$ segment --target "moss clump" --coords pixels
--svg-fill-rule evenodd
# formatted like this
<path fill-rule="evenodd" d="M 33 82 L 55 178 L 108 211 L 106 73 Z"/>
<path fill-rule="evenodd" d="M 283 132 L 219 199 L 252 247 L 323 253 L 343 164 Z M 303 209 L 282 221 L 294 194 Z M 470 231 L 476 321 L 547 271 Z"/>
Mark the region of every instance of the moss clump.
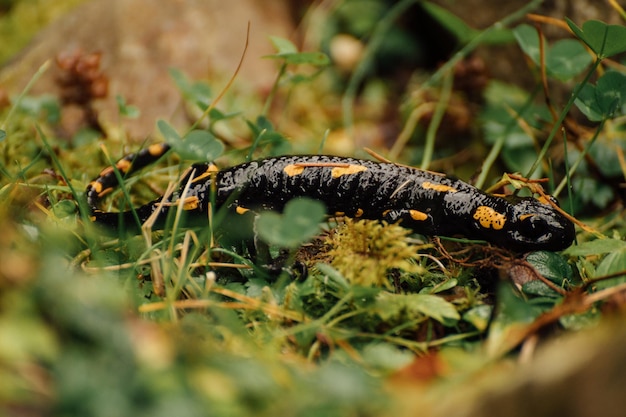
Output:
<path fill-rule="evenodd" d="M 390 270 L 400 270 L 411 273 L 418 272 L 419 266 L 414 261 L 418 258 L 420 246 L 409 241 L 408 237 L 410 231 L 398 225 L 369 220 L 354 221 L 350 219 L 346 219 L 345 223 L 336 228 L 327 238 L 327 243 L 330 247 L 328 254 L 331 259 L 330 264 L 336 269 L 351 283 L 366 286 L 383 286 L 388 288 L 392 287 L 388 274 Z"/>

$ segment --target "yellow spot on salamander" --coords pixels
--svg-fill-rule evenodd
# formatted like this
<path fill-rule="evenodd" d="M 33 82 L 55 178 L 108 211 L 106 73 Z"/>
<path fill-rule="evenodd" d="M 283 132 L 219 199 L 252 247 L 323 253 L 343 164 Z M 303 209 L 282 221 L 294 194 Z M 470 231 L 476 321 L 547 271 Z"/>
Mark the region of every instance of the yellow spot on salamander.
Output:
<path fill-rule="evenodd" d="M 422 188 L 434 190 L 440 192 L 448 192 L 453 193 L 457 192 L 457 189 L 453 188 L 453 187 L 441 184 L 437 184 L 426 181 L 421 184 Z"/>
<path fill-rule="evenodd" d="M 156 157 L 160 156 L 164 154 L 165 148 L 164 144 L 153 144 L 148 147 L 148 152 L 151 156 Z"/>
<path fill-rule="evenodd" d="M 344 175 L 351 175 L 368 170 L 365 166 L 353 164 L 344 164 L 322 163 L 304 163 L 300 164 L 290 164 L 284 167 L 283 170 L 288 176 L 296 176 L 302 174 L 307 167 L 311 168 L 312 167 L 319 168 L 332 167 L 331 174 L 332 178 L 338 178 Z"/>
<path fill-rule="evenodd" d="M 338 178 L 344 175 L 350 175 L 358 173 L 367 170 L 366 166 L 358 165 L 351 164 L 344 167 L 336 167 L 332 168 L 331 175 L 334 178 Z"/>
<path fill-rule="evenodd" d="M 201 174 L 196 176 L 192 178 L 191 183 L 196 183 L 201 181 L 217 173 L 219 170 L 215 164 L 211 163 L 206 168 Z"/>
<path fill-rule="evenodd" d="M 526 220 L 528 218 L 535 216 L 535 214 L 531 213 L 527 214 L 524 214 L 519 216 L 519 220 L 522 221 Z"/>
<path fill-rule="evenodd" d="M 96 181 L 93 181 L 88 185 L 95 190 L 96 194 L 98 194 L 102 192 L 102 188 L 103 186 L 100 182 Z"/>
<path fill-rule="evenodd" d="M 418 221 L 424 221 L 428 219 L 428 215 L 426 213 L 416 210 L 409 210 L 409 213 L 412 219 Z"/>
<path fill-rule="evenodd" d="M 485 206 L 479 206 L 476 210 L 473 216 L 474 219 L 479 221 L 481 226 L 487 229 L 492 228 L 496 230 L 499 230 L 503 228 L 506 222 L 506 218 L 505 215 L 500 213 L 489 207 Z"/>
<path fill-rule="evenodd" d="M 551 205 L 549 199 L 549 197 L 545 196 L 540 196 L 540 197 L 536 199 L 543 204 L 547 205 Z"/>
<path fill-rule="evenodd" d="M 97 193 L 99 199 L 110 193 L 115 189 L 112 187 L 108 187 L 110 188 L 103 189 Z"/>
<path fill-rule="evenodd" d="M 238 206 L 237 206 L 235 210 L 237 214 L 243 215 L 244 214 L 249 211 L 249 209 L 244 207 Z"/>
<path fill-rule="evenodd" d="M 355 212 L 354 217 L 358 218 L 362 216 L 364 212 L 363 209 L 360 208 Z"/>
<path fill-rule="evenodd" d="M 284 171 L 289 177 L 300 175 L 304 170 L 304 166 L 300 165 L 292 164 L 285 166 Z"/>
<path fill-rule="evenodd" d="M 116 167 L 121 173 L 125 174 L 129 172 L 131 168 L 132 164 L 132 162 L 125 159 L 121 159 L 116 163 Z"/>
<path fill-rule="evenodd" d="M 184 199 L 183 204 L 182 206 L 183 210 L 194 210 L 198 208 L 200 204 L 200 199 L 196 196 L 192 196 Z"/>

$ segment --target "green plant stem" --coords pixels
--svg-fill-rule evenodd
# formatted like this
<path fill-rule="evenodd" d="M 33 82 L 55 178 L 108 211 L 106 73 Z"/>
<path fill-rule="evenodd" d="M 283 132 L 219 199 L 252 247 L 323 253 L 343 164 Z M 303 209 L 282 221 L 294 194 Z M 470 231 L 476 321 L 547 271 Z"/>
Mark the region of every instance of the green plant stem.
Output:
<path fill-rule="evenodd" d="M 436 71 L 426 82 L 422 84 L 416 92 L 414 96 L 420 96 L 419 92 L 436 84 L 447 74 L 452 74 L 454 66 L 468 55 L 477 47 L 481 44 L 484 38 L 491 32 L 496 29 L 507 26 L 522 17 L 527 13 L 539 6 L 543 0 L 534 0 L 527 5 L 502 19 L 494 23 L 489 27 L 480 33 L 470 41 L 462 48 L 449 60 Z M 493 155 L 488 167 L 492 165 L 500 150 L 498 148 Z M 399 136 L 407 137 L 411 132 L 406 132 L 408 125 Z M 344 106 L 344 125 L 346 125 L 345 121 L 347 112 Z M 483 183 L 484 183 L 487 173 L 481 174 Z M 412 125 L 411 131 L 415 128 Z M 395 153 L 399 152 L 396 148 Z"/>
<path fill-rule="evenodd" d="M 8 114 L 4 121 L 0 127 L 1 130 L 6 130 L 9 120 L 10 120 L 23 99 L 33 86 L 39 79 L 48 69 L 50 66 L 50 60 L 48 60 L 42 64 L 27 84 L 23 90 L 19 95 L 15 101 Z"/>
<path fill-rule="evenodd" d="M 354 298 L 354 293 L 350 290 L 339 300 L 321 317 L 315 320 L 309 322 L 305 322 L 279 332 L 279 337 L 285 337 L 306 331 L 316 329 L 323 326 L 330 321 L 337 314 L 338 314 L 345 305 Z"/>
<path fill-rule="evenodd" d="M 508 135 L 513 128 L 518 124 L 518 120 L 528 109 L 532 104 L 537 94 L 541 89 L 541 85 L 539 83 L 517 112 L 517 117 L 514 117 L 505 127 L 503 131 L 492 147 L 489 153 L 483 162 L 479 175 L 474 185 L 479 188 L 482 188 L 486 180 L 490 170 L 501 151 Z"/>
<path fill-rule="evenodd" d="M 561 112 L 558 119 L 553 126 L 553 127 L 536 160 L 526 175 L 527 179 L 531 177 L 545 156 L 553 140 L 560 128 L 564 120 L 579 94 L 585 84 L 587 84 L 592 75 L 594 74 L 603 59 L 598 57 L 595 61 L 593 66 L 589 69 L 582 82 L 577 85 L 570 98 Z"/>
<path fill-rule="evenodd" d="M 140 220 L 136 211 L 131 202 L 131 197 L 128 191 L 127 187 L 120 187 L 125 199 L 128 204 L 132 213 L 133 219 L 134 219 L 139 230 L 141 230 L 142 224 Z M 113 169 L 115 177 L 119 184 L 124 184 L 124 179 L 121 173 L 117 167 L 114 160 L 110 156 L 108 152 L 104 152 L 106 158 L 108 163 Z"/>
<path fill-rule="evenodd" d="M 10 135 L 7 129 L 10 121 L 23 99 L 28 93 L 33 86 L 48 69 L 50 66 L 50 60 L 47 60 L 41 65 L 14 102 L 6 117 L 0 126 L 0 130 L 5 132 L 5 136 L 4 141 L 9 142 Z M 9 164 L 8 157 L 9 153 L 5 151 L 3 160 L 0 166 L 0 172 L 7 177 L 11 177 L 8 171 L 5 167 Z"/>
<path fill-rule="evenodd" d="M 579 165 L 585 157 L 591 147 L 594 143 L 598 137 L 604 126 L 606 119 L 602 119 L 596 130 L 592 139 L 588 142 L 583 150 L 580 154 L 575 162 L 569 169 L 566 176 L 559 184 L 554 191 L 553 194 L 556 197 L 568 183 L 570 178 L 576 170 Z"/>
<path fill-rule="evenodd" d="M 263 137 L 267 131 L 267 129 L 263 129 L 255 138 L 253 142 L 250 147 L 250 149 L 247 155 L 246 156 L 246 162 L 247 162 L 251 161 L 255 150 Z"/>
<path fill-rule="evenodd" d="M 281 66 L 278 74 L 270 92 L 264 104 L 262 111 L 261 116 L 267 116 L 271 105 L 277 92 L 280 82 L 280 81 L 286 72 L 287 66 L 286 61 Z"/>
<path fill-rule="evenodd" d="M 353 119 L 353 104 L 355 100 L 359 86 L 367 74 L 373 60 L 375 53 L 382 43 L 385 34 L 392 26 L 395 21 L 413 4 L 418 2 L 418 0 L 401 0 L 393 6 L 385 16 L 378 23 L 372 34 L 371 39 L 366 48 L 363 57 L 355 69 L 349 80 L 344 94 L 341 101 L 343 116 L 343 125 L 351 138 L 354 120 Z"/>
<path fill-rule="evenodd" d="M 567 199 L 569 207 L 569 213 L 573 214 L 574 210 L 574 203 L 571 182 L 570 167 L 567 142 L 567 134 L 564 130 L 563 138 L 564 166 L 565 166 L 566 174 L 565 178 L 567 187 Z M 554 189 L 552 191 L 554 194 Z M 557 195 L 555 193 L 555 198 Z"/>
<path fill-rule="evenodd" d="M 452 72 L 447 72 L 443 78 L 442 82 L 441 95 L 434 112 L 430 123 L 427 130 L 423 156 L 420 168 L 424 170 L 428 169 L 433 156 L 436 134 L 444 115 L 451 96 L 454 76 Z"/>

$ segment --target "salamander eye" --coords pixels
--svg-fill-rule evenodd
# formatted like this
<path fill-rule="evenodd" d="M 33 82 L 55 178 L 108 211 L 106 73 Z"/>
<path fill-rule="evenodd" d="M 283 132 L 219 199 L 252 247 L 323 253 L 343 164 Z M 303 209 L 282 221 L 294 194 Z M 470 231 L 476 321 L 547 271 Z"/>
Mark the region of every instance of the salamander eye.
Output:
<path fill-rule="evenodd" d="M 532 213 L 530 214 L 524 214 L 519 217 L 520 222 L 519 225 L 519 229 L 522 235 L 528 238 L 536 238 L 541 236 L 548 232 L 546 223 L 543 220 L 541 215 Z"/>

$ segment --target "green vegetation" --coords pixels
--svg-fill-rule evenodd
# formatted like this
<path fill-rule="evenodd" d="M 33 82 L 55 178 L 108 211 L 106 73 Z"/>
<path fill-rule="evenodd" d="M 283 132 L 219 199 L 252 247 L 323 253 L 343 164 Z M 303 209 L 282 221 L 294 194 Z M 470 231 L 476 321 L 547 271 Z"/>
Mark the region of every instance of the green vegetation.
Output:
<path fill-rule="evenodd" d="M 219 86 L 186 78 L 182 69 L 169 72 L 185 103 L 199 115 L 182 133 L 165 120 L 155 121 L 155 136 L 174 150 L 158 164 L 143 170 L 106 198 L 105 210 L 129 209 L 163 194 L 191 162 L 216 160 L 222 167 L 263 156 L 325 150 L 335 132 L 352 138 L 383 107 L 393 108 L 399 127 L 391 142 L 373 141 L 374 150 L 399 162 L 444 170 L 457 163 L 455 175 L 479 173 L 476 182 L 482 187 L 503 177 L 495 191 L 557 195 L 565 211 L 579 220 L 577 243 L 561 253 L 535 252 L 522 256 L 475 241 L 420 237 L 401 227 L 372 221 L 326 219 L 320 202 L 303 199 L 290 202 L 283 213 L 263 212 L 255 222 L 233 221 L 224 211 L 213 212 L 205 227 L 187 227 L 177 218 L 169 219 L 165 228 L 136 235 L 104 233 L 90 222 L 83 191 L 90 180 L 121 156 L 127 139 L 87 120 L 85 128 L 64 139 L 57 129 L 63 106 L 60 97 L 29 95 L 28 89 L 0 110 L 0 403 L 7 415 L 119 416 L 354 416 L 413 415 L 418 406 L 434 415 L 447 415 L 435 403 L 451 398 L 454 405 L 465 401 L 459 391 L 476 376 L 509 369 L 520 356 L 531 357 L 536 341 L 589 330 L 614 318 L 625 305 L 619 296 L 626 288 L 626 224 L 623 217 L 626 137 L 626 70 L 614 58 L 626 52 L 626 27 L 597 21 L 560 23 L 574 34 L 553 42 L 544 38 L 539 21 L 533 26 L 520 21 L 536 1 L 485 31 L 475 30 L 445 9 L 426 3 L 425 11 L 458 41 L 458 52 L 438 70 L 397 81 L 386 77 L 381 60 L 413 45 L 411 38 L 394 22 L 413 2 L 401 1 L 390 7 L 372 0 L 384 18 L 349 13 L 352 1 L 348 1 L 328 18 L 327 37 L 345 30 L 366 40 L 368 49 L 350 74 L 342 73 L 325 52 L 302 52 L 288 40 L 272 37 L 278 76 L 260 115 L 247 115 L 243 109 L 220 107 Z M 525 55 L 535 86 L 522 86 L 490 79 L 483 86 L 466 85 L 484 75 L 471 69 L 471 54 L 478 46 L 516 44 Z M 308 108 L 314 128 L 306 126 L 299 132 L 326 131 L 325 137 L 291 137 L 285 108 Z M 272 258 L 284 260 L 278 267 L 252 255 L 242 242 L 254 231 Z M 116 98 L 121 124 L 141 113 L 121 96 Z M 224 140 L 223 126 L 246 132 L 239 147 Z M 337 112 L 327 111 L 309 98 L 322 91 Z M 458 149 L 458 136 L 464 135 L 463 149 Z"/>

